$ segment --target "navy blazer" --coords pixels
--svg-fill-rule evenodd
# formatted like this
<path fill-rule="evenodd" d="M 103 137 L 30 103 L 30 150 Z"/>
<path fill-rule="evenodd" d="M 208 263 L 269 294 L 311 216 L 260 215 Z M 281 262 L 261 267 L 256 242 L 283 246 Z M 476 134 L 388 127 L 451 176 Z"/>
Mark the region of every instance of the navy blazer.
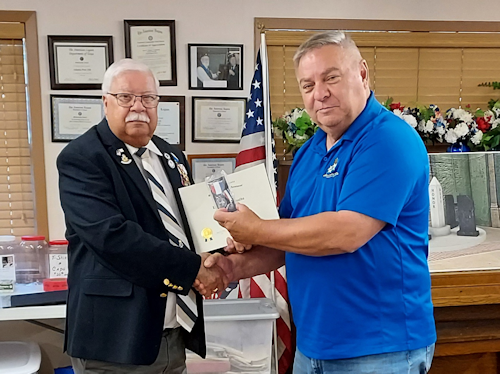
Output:
<path fill-rule="evenodd" d="M 67 230 L 69 271 L 65 348 L 70 356 L 87 359 L 134 365 L 148 365 L 153 363 L 158 355 L 163 329 L 167 291 L 187 295 L 197 275 L 202 259 L 192 251 L 169 244 L 169 234 L 162 223 L 148 185 L 124 143 L 115 136 L 105 119 L 66 146 L 57 159 L 61 205 L 64 211 Z M 198 310 L 198 319 L 191 333 L 184 332 L 186 347 L 204 357 L 206 352 L 203 319 L 202 298 L 197 292 Z M 187 221 L 177 190 L 182 187 L 181 178 L 177 168 L 169 168 L 166 157 L 160 157 L 162 164 L 174 191 L 190 247 L 194 248 Z M 163 154 L 174 154 L 190 173 L 184 154 L 155 135 L 152 140 Z M 179 286 L 176 290 L 166 287 L 169 283 Z M 119 149 L 126 155 L 124 164 Z"/>

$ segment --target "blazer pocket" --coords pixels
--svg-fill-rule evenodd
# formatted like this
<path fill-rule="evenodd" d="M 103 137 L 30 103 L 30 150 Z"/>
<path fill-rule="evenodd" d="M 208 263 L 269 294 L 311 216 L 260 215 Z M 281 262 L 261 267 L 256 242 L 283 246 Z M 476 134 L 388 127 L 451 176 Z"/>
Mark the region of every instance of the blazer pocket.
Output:
<path fill-rule="evenodd" d="M 83 290 L 84 294 L 89 295 L 103 296 L 126 297 L 132 294 L 133 287 L 132 283 L 122 279 L 99 278 L 101 279 L 84 279 L 83 286 Z"/>

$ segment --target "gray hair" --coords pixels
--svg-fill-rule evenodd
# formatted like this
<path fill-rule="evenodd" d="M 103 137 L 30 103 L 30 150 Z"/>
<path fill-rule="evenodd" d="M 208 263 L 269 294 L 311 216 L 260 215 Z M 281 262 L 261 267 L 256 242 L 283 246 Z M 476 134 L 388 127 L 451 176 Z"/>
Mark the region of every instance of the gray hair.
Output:
<path fill-rule="evenodd" d="M 143 63 L 130 58 L 126 58 L 118 61 L 109 66 L 104 75 L 103 80 L 102 87 L 102 91 L 104 95 L 108 93 L 112 83 L 115 78 L 119 75 L 127 71 L 138 71 L 148 73 L 153 77 L 157 90 L 159 87 L 159 82 L 149 67 Z"/>
<path fill-rule="evenodd" d="M 307 40 L 300 45 L 295 54 L 293 58 L 295 68 L 299 65 L 300 60 L 303 56 L 309 52 L 314 49 L 320 48 L 327 45 L 334 45 L 348 49 L 353 49 L 359 52 L 359 51 L 355 43 L 350 36 L 339 30 L 332 30 L 313 35 Z"/>

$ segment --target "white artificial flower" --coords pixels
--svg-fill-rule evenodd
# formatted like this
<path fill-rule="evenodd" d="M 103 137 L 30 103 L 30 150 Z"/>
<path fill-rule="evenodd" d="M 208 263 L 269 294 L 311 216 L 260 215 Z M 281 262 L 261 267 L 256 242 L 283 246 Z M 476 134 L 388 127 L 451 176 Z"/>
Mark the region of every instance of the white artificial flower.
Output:
<path fill-rule="evenodd" d="M 500 117 L 500 108 L 493 108 L 493 110 L 495 114 L 496 118 Z"/>
<path fill-rule="evenodd" d="M 296 133 L 295 138 L 298 140 L 306 140 L 310 137 L 306 134 L 302 135 L 297 135 Z"/>
<path fill-rule="evenodd" d="M 445 135 L 445 139 L 447 143 L 453 144 L 456 143 L 459 137 L 456 133 L 454 129 L 448 129 L 448 130 Z"/>
<path fill-rule="evenodd" d="M 402 119 L 404 120 L 414 128 L 417 126 L 417 121 L 415 117 L 411 115 L 402 115 Z"/>
<path fill-rule="evenodd" d="M 483 116 L 484 116 L 485 119 L 489 117 L 490 119 L 490 120 L 495 118 L 495 114 L 490 110 L 486 110 L 488 111 L 485 111 Z"/>
<path fill-rule="evenodd" d="M 302 114 L 303 110 L 295 109 L 294 109 L 291 114 L 291 121 L 294 123 L 296 123 L 296 120 L 302 116 Z"/>
<path fill-rule="evenodd" d="M 500 118 L 497 119 L 492 122 L 492 126 L 491 129 L 493 129 L 497 127 L 500 123 Z"/>
<path fill-rule="evenodd" d="M 444 126 L 437 126 L 436 130 L 437 134 L 441 136 L 445 134 L 446 130 Z"/>
<path fill-rule="evenodd" d="M 458 119 L 462 121 L 467 123 L 472 121 L 473 117 L 473 115 L 469 112 L 463 109 L 456 109 L 453 113 L 453 117 L 454 119 Z"/>
<path fill-rule="evenodd" d="M 462 137 L 466 136 L 469 132 L 469 128 L 466 123 L 464 123 L 462 122 L 457 125 L 454 130 L 458 137 Z"/>
<path fill-rule="evenodd" d="M 429 120 L 425 123 L 424 128 L 424 132 L 431 133 L 433 132 L 434 128 L 434 123 L 430 120 Z"/>
<path fill-rule="evenodd" d="M 394 114 L 400 118 L 403 118 L 401 110 L 397 109 L 396 108 L 393 112 Z"/>
<path fill-rule="evenodd" d="M 471 142 L 476 145 L 480 144 L 481 141 L 483 136 L 483 132 L 480 130 L 478 130 L 471 138 Z"/>

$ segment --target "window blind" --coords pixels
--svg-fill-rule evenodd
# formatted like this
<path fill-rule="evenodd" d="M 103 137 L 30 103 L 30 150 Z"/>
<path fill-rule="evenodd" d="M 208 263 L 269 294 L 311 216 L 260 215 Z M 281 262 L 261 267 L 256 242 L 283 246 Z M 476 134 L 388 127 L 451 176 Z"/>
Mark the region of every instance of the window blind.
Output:
<path fill-rule="evenodd" d="M 435 104 L 444 110 L 454 107 L 470 105 L 472 109 L 480 108 L 485 109 L 489 100 L 497 94 L 490 88 L 477 86 L 480 82 L 500 80 L 500 39 L 498 33 L 419 32 L 352 32 L 348 31 L 360 49 L 362 55 L 367 61 L 370 72 L 370 85 L 379 101 L 383 101 L 390 97 L 404 105 Z M 298 106 L 303 106 L 294 72 L 293 55 L 300 44 L 314 33 L 309 31 L 268 30 L 265 35 L 268 45 L 271 105 L 273 119 Z"/>
<path fill-rule="evenodd" d="M 36 230 L 34 205 L 31 154 L 30 149 L 27 114 L 26 92 L 27 88 L 24 71 L 24 52 L 23 47 L 24 27 L 20 24 L 1 24 L 0 29 L 0 235 L 14 235 L 18 236 L 34 234 Z M 7 39 L 5 30 L 9 30 L 11 38 Z"/>

